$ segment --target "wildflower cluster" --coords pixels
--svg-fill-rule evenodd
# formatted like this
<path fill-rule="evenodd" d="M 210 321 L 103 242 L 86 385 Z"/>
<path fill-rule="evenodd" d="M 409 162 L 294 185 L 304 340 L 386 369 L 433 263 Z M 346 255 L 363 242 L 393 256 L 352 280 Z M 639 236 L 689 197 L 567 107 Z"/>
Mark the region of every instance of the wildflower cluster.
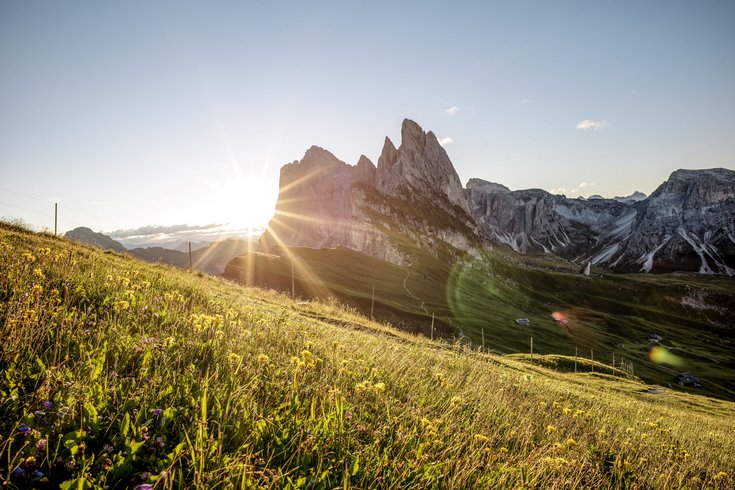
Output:
<path fill-rule="evenodd" d="M 221 329 L 224 323 L 224 317 L 220 314 L 211 315 L 201 313 L 203 314 L 192 314 L 189 320 L 193 330 L 196 334 L 208 333 L 221 334 L 222 330 Z"/>
<path fill-rule="evenodd" d="M 355 390 L 357 393 L 366 392 L 371 392 L 377 394 L 382 394 L 385 390 L 385 384 L 382 382 L 376 383 L 374 384 L 367 380 L 362 382 L 355 385 Z"/>
<path fill-rule="evenodd" d="M 296 372 L 301 371 L 306 371 L 310 369 L 315 367 L 319 363 L 323 361 L 314 355 L 311 351 L 305 349 L 301 351 L 301 356 L 293 356 L 291 359 L 291 365 L 294 367 Z"/>

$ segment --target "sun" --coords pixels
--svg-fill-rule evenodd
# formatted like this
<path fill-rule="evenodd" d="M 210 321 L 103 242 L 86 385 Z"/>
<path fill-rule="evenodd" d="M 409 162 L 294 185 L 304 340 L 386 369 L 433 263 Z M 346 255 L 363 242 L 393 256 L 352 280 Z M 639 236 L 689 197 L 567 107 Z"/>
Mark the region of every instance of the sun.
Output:
<path fill-rule="evenodd" d="M 211 202 L 213 214 L 219 222 L 234 229 L 252 229 L 265 228 L 273 215 L 278 192 L 278 184 L 261 173 L 247 173 L 235 172 L 235 175 L 229 175 L 216 180 L 210 178 L 208 181 L 211 187 Z"/>

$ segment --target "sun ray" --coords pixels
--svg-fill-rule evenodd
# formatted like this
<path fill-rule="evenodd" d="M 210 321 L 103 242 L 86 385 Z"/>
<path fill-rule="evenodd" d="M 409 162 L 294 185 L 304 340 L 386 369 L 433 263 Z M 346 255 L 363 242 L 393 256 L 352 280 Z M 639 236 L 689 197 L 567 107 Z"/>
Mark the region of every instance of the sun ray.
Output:
<path fill-rule="evenodd" d="M 306 288 L 311 296 L 322 297 L 328 297 L 332 295 L 329 290 L 322 280 L 311 270 L 311 268 L 292 251 L 274 231 L 271 235 L 273 239 L 277 244 L 281 252 L 285 255 L 287 259 L 292 265 L 294 269 L 294 278 L 305 278 L 306 282 L 301 282 L 302 287 Z"/>

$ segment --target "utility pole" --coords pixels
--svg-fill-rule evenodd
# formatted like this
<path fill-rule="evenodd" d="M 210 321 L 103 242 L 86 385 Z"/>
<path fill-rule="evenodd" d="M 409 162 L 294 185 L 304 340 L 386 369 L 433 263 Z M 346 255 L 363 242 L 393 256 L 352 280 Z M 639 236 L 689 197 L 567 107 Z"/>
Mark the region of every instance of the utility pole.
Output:
<path fill-rule="evenodd" d="M 575 347 L 575 351 L 574 366 L 574 371 L 576 374 L 577 370 L 577 363 L 578 349 L 579 348 Z"/>
<path fill-rule="evenodd" d="M 434 337 L 434 317 L 435 315 L 433 311 L 432 313 L 431 331 L 431 337 L 432 341 Z"/>
<path fill-rule="evenodd" d="M 55 203 L 54 225 L 54 236 L 57 236 L 58 209 L 58 203 Z"/>
<path fill-rule="evenodd" d="M 484 326 L 481 331 L 482 337 L 482 346 L 484 352 L 485 346 L 485 341 L 484 330 Z"/>
<path fill-rule="evenodd" d="M 370 318 L 373 319 L 374 319 L 373 313 L 374 311 L 374 307 L 375 291 L 375 287 L 373 284 L 372 289 L 371 307 L 370 314 Z"/>
<path fill-rule="evenodd" d="M 294 265 L 293 259 L 292 257 L 291 263 L 291 267 L 292 285 L 292 300 L 295 299 L 295 284 Z"/>
<path fill-rule="evenodd" d="M 191 272 L 192 268 L 192 257 L 191 242 L 188 242 L 189 261 L 189 269 Z"/>

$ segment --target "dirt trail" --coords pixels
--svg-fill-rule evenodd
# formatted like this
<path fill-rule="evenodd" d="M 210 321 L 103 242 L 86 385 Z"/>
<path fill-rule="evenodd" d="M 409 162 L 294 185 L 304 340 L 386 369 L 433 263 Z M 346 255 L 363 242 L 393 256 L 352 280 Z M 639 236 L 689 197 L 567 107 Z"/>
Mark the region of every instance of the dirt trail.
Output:
<path fill-rule="evenodd" d="M 407 268 L 407 274 L 403 281 L 403 287 L 409 296 L 414 299 L 420 303 L 420 309 L 427 315 L 429 315 L 429 311 L 425 307 L 425 302 L 420 298 L 416 296 L 411 292 L 407 286 L 407 281 L 409 278 L 411 273 L 410 269 Z M 411 267 L 413 263 L 406 266 Z"/>

